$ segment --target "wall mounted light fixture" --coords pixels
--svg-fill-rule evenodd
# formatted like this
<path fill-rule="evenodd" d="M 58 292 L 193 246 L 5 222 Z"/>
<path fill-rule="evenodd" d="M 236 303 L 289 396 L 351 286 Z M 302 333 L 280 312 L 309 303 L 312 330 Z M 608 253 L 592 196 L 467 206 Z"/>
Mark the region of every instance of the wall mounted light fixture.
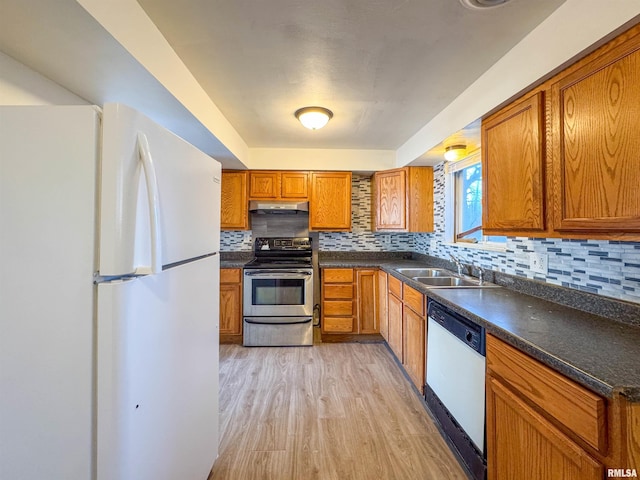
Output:
<path fill-rule="evenodd" d="M 324 127 L 333 116 L 333 113 L 324 107 L 312 106 L 310 107 L 304 107 L 297 110 L 294 115 L 305 127 L 312 130 L 316 130 Z"/>

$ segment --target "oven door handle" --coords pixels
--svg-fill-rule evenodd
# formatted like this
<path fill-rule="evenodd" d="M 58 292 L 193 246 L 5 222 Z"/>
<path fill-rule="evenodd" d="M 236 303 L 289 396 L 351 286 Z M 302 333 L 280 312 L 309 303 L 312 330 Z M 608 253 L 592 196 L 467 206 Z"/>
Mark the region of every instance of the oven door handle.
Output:
<path fill-rule="evenodd" d="M 276 277 L 290 277 L 311 276 L 313 272 L 303 271 L 293 271 L 271 270 L 259 270 L 254 271 L 245 271 L 244 274 L 246 276 L 253 276 Z"/>
<path fill-rule="evenodd" d="M 266 318 L 270 318 L 265 316 L 265 320 L 255 320 L 254 317 L 250 318 L 244 317 L 243 321 L 246 323 L 260 325 L 287 325 L 304 324 L 312 322 L 312 317 L 305 318 L 301 320 L 289 321 L 266 321 Z"/>

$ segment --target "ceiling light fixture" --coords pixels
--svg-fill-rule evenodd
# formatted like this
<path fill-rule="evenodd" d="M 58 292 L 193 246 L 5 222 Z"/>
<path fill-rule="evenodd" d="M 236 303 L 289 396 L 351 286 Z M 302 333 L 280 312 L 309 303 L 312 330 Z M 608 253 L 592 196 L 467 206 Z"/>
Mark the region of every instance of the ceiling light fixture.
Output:
<path fill-rule="evenodd" d="M 333 116 L 333 113 L 324 107 L 312 106 L 310 107 L 304 107 L 299 109 L 295 112 L 295 116 L 302 124 L 305 127 L 312 130 L 316 130 L 324 127 Z"/>
<path fill-rule="evenodd" d="M 460 0 L 462 5 L 470 9 L 477 10 L 494 8 L 505 4 L 511 0 Z"/>
<path fill-rule="evenodd" d="M 466 144 L 453 144 L 455 145 L 450 145 L 445 148 L 444 158 L 448 161 L 452 161 L 457 160 L 464 157 L 466 150 Z"/>

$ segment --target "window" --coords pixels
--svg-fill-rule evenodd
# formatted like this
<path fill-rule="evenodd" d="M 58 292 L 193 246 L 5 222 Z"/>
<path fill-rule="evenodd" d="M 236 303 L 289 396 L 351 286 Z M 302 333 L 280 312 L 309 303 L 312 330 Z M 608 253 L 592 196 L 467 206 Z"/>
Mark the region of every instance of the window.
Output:
<path fill-rule="evenodd" d="M 507 241 L 505 236 L 484 236 L 482 229 L 482 167 L 479 152 L 457 162 L 447 165 L 448 171 L 451 176 L 453 207 L 453 224 L 452 235 L 454 243 L 495 244 L 503 244 Z"/>

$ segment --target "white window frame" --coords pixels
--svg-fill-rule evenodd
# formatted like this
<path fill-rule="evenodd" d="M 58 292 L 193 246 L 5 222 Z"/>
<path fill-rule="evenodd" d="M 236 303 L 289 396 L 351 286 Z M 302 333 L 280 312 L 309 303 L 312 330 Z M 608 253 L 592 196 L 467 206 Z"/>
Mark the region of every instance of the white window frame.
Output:
<path fill-rule="evenodd" d="M 506 251 L 506 243 L 491 242 L 487 240 L 488 236 L 484 235 L 479 243 L 456 242 L 455 235 L 456 228 L 455 224 L 457 216 L 456 213 L 458 206 L 456 202 L 456 173 L 470 166 L 481 162 L 481 157 L 480 150 L 476 150 L 466 157 L 458 161 L 445 163 L 445 237 L 446 245 L 451 246 L 483 250 L 498 251 Z"/>

